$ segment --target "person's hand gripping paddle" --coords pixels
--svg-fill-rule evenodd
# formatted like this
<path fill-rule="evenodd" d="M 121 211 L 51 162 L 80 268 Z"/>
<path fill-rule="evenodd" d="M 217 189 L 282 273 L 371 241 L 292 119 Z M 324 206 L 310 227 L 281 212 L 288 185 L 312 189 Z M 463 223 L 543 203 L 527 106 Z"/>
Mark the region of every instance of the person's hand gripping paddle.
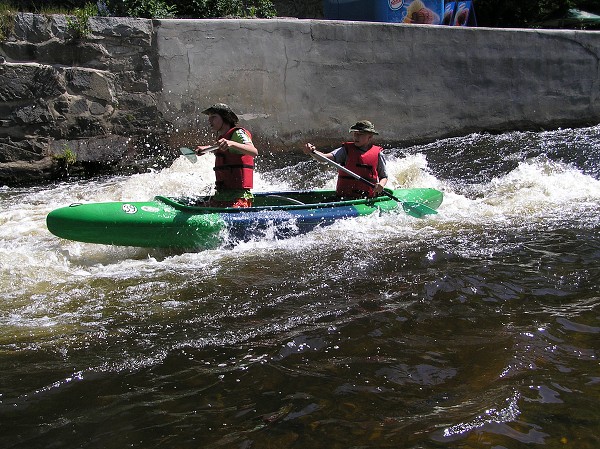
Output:
<path fill-rule="evenodd" d="M 197 162 L 197 156 L 201 155 L 218 150 L 219 146 L 218 145 L 214 145 L 207 148 L 197 153 L 196 151 L 190 148 L 185 147 L 181 147 L 180 150 L 181 154 L 185 156 L 190 162 L 195 163 Z"/>

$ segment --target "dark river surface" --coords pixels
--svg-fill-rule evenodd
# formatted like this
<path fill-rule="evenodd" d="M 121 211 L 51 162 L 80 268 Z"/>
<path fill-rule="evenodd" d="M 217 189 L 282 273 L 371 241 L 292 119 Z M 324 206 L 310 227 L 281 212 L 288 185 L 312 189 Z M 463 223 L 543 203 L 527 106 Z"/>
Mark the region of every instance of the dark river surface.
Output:
<path fill-rule="evenodd" d="M 38 188 L 0 188 L 0 448 L 328 448 L 491 448 L 595 449 L 600 447 L 600 128 L 596 127 L 535 133 L 477 134 L 409 148 L 386 150 L 393 187 L 436 187 L 446 194 L 438 215 L 415 219 L 400 212 L 346 220 L 285 241 L 271 237 L 208 251 L 176 252 L 76 243 L 55 238 L 45 228 L 45 216 L 50 210 L 76 202 L 147 200 L 158 194 L 207 193 L 213 182 L 212 155 L 193 165 L 181 156 L 171 167 L 148 174 L 64 183 Z M 258 162 L 257 190 L 321 188 L 333 186 L 335 173 L 301 155 L 264 155 Z"/>

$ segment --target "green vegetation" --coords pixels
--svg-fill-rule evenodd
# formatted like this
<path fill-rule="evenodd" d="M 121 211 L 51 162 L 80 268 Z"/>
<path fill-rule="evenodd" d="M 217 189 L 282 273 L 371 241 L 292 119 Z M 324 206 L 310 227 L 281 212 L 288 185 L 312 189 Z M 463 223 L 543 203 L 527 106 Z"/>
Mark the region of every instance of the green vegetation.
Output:
<path fill-rule="evenodd" d="M 65 143 L 64 149 L 62 154 L 58 155 L 54 155 L 53 157 L 61 166 L 68 167 L 73 165 L 76 163 L 77 159 L 76 153 L 67 145 Z"/>
<path fill-rule="evenodd" d="M 168 19 L 166 18 L 176 17 L 177 13 L 177 7 L 173 5 L 167 5 L 163 0 L 135 0 L 130 2 L 130 6 L 127 10 L 127 15 L 133 17 L 145 17 L 151 19 Z"/>
<path fill-rule="evenodd" d="M 48 3 L 43 1 L 39 2 L 33 2 L 25 3 L 19 0 L 0 0 L 0 14 L 7 12 L 14 14 L 18 12 L 31 12 L 39 14 L 67 14 L 75 8 L 72 6 Z"/>
<path fill-rule="evenodd" d="M 122 11 L 122 15 L 134 17 L 155 18 L 172 18 L 177 16 L 177 7 L 174 5 L 168 5 L 164 0 L 132 0 L 120 2 L 114 1 L 109 4 L 108 2 L 106 7 L 110 12 L 110 4 L 116 5 L 112 8 L 116 11 Z"/>
<path fill-rule="evenodd" d="M 565 14 L 570 8 L 574 8 L 598 14 L 600 14 L 600 3 L 596 0 L 533 0 L 529 1 L 517 0 L 475 0 L 475 11 L 479 26 L 498 27 L 528 27 L 551 16 Z"/>
<path fill-rule="evenodd" d="M 0 3 L 0 41 L 5 41 L 12 32 L 14 28 L 14 19 L 15 11 L 7 5 Z"/>
<path fill-rule="evenodd" d="M 118 15 L 122 14 L 130 16 L 154 18 L 179 17 L 195 18 L 252 17 L 272 17 L 276 15 L 276 11 L 271 0 L 175 0 L 169 1 L 170 6 L 162 0 L 107 0 L 106 4 L 108 8 Z"/>
<path fill-rule="evenodd" d="M 99 15 L 98 7 L 94 4 L 90 3 L 86 3 L 82 8 L 75 8 L 70 15 L 67 16 L 67 27 L 75 33 L 75 38 L 83 38 L 89 35 L 91 31 L 89 23 L 89 18 Z"/>
<path fill-rule="evenodd" d="M 176 0 L 175 3 L 178 4 L 178 9 L 185 15 L 192 17 L 214 18 L 221 17 L 254 17 L 269 18 L 276 15 L 276 10 L 271 0 L 194 0 L 188 1 Z"/>
<path fill-rule="evenodd" d="M 42 14 L 64 14 L 75 15 L 71 27 L 84 37 L 89 30 L 85 27 L 94 7 L 94 15 L 109 16 L 121 16 L 155 18 L 211 18 L 234 17 L 244 18 L 254 17 L 269 18 L 277 15 L 272 0 L 99 0 L 94 4 L 86 0 L 0 0 L 0 14 L 4 9 L 13 12 L 32 12 Z"/>

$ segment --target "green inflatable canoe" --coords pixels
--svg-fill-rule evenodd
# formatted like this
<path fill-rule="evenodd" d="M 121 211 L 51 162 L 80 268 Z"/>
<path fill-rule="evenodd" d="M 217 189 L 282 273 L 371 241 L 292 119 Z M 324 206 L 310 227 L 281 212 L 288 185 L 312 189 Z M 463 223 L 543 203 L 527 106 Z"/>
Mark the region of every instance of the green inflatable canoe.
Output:
<path fill-rule="evenodd" d="M 435 214 L 443 199 L 442 191 L 426 188 L 386 190 L 385 195 L 376 198 L 344 201 L 337 200 L 334 191 L 326 190 L 255 193 L 254 207 L 241 209 L 227 208 L 214 208 L 198 206 L 199 199 L 188 198 L 178 199 L 157 196 L 153 201 L 139 202 L 113 202 L 82 204 L 74 204 L 54 210 L 47 215 L 47 227 L 52 234 L 65 239 L 91 243 L 140 247 L 200 249 L 214 248 L 225 243 L 251 239 L 265 235 L 267 230 L 274 230 L 279 239 L 308 232 L 318 226 L 331 224 L 337 220 L 367 215 L 380 211 L 385 212 L 401 208 L 408 214 L 419 218 L 429 214 Z"/>

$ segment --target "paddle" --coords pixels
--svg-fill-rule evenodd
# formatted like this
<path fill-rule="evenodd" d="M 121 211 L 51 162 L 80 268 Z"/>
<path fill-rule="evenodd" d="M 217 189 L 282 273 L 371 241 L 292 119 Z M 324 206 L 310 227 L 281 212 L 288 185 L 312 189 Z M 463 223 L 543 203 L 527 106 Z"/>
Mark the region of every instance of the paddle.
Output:
<path fill-rule="evenodd" d="M 182 147 L 180 148 L 180 152 L 190 160 L 190 162 L 195 163 L 197 162 L 197 155 L 201 155 L 218 150 L 220 146 L 214 145 L 216 146 L 211 146 L 203 150 L 199 153 L 197 153 L 192 149 L 186 147 Z"/>
<path fill-rule="evenodd" d="M 421 218 L 425 215 L 432 214 L 437 214 L 437 211 L 423 204 L 417 202 L 400 200 L 388 191 L 384 189 L 382 193 L 397 202 L 401 204 L 404 210 L 407 214 L 417 218 Z M 316 159 L 329 164 L 348 174 L 354 178 L 363 182 L 374 188 L 375 184 L 353 172 L 345 167 L 326 157 L 322 153 L 312 150 L 312 154 Z"/>

